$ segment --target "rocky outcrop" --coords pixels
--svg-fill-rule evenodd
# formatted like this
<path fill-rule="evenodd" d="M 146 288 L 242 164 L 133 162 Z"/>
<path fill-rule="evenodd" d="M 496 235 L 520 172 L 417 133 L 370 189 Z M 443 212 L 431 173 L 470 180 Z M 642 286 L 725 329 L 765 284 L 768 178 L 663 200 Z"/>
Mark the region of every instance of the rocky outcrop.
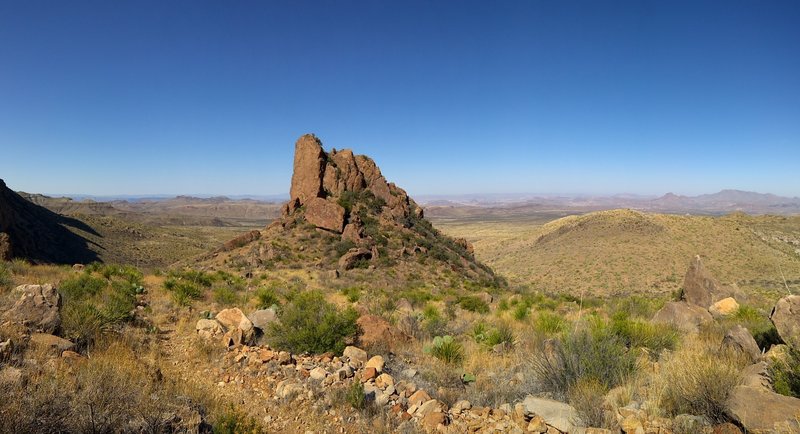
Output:
<path fill-rule="evenodd" d="M 43 285 L 22 285 L 16 288 L 14 292 L 20 294 L 19 298 L 13 306 L 0 317 L 4 321 L 20 324 L 35 332 L 52 333 L 59 329 L 61 322 L 60 310 L 61 306 L 61 297 L 54 286 L 50 284 Z"/>
<path fill-rule="evenodd" d="M 272 308 L 268 308 L 266 309 L 262 309 L 252 312 L 248 317 L 255 327 L 263 332 L 266 331 L 269 325 L 278 320 L 276 310 Z"/>
<path fill-rule="evenodd" d="M 372 252 L 364 248 L 352 248 L 340 258 L 338 262 L 339 269 L 344 270 L 348 270 L 353 268 L 362 260 L 368 260 L 372 258 Z"/>
<path fill-rule="evenodd" d="M 800 349 L 800 296 L 796 295 L 791 295 L 783 298 L 778 301 L 770 314 L 770 318 L 777 330 L 782 340 L 788 344 Z"/>
<path fill-rule="evenodd" d="M 757 360 L 761 357 L 761 352 L 755 340 L 750 332 L 745 328 L 737 324 L 730 330 L 725 335 L 722 342 L 722 347 L 731 349 L 740 352 L 749 358 L 751 363 Z"/>
<path fill-rule="evenodd" d="M 367 347 L 372 347 L 378 345 L 386 346 L 388 348 L 394 348 L 395 345 L 408 341 L 409 337 L 383 318 L 375 315 L 367 314 L 358 318 L 357 323 L 361 331 L 359 339 L 360 344 Z"/>
<path fill-rule="evenodd" d="M 683 302 L 668 302 L 653 316 L 653 322 L 668 324 L 673 326 L 680 330 L 687 332 L 698 332 L 701 325 L 713 321 L 711 314 L 705 309 L 699 306 L 682 301 Z"/>
<path fill-rule="evenodd" d="M 231 251 L 232 250 L 244 246 L 253 242 L 261 238 L 261 231 L 257 230 L 253 230 L 238 236 L 226 242 L 218 251 L 219 252 Z"/>
<path fill-rule="evenodd" d="M 299 205 L 302 205 L 312 198 L 320 197 L 322 190 L 322 178 L 325 171 L 325 165 L 326 155 L 323 150 L 319 139 L 313 135 L 304 135 L 298 139 L 295 146 L 294 167 L 290 192 L 290 202 L 295 202 Z"/>
<path fill-rule="evenodd" d="M 728 411 L 731 417 L 750 433 L 789 433 L 800 432 L 800 399 L 777 394 L 765 388 L 742 385 L 735 387 L 728 402 Z"/>
<path fill-rule="evenodd" d="M 320 198 L 313 198 L 306 203 L 305 220 L 319 228 L 328 230 L 339 233 L 343 231 L 345 220 L 345 212 L 344 208 L 336 203 Z"/>
<path fill-rule="evenodd" d="M 307 134 L 298 139 L 295 146 L 294 168 L 290 193 L 290 201 L 284 208 L 284 215 L 289 215 L 304 205 L 308 207 L 313 201 L 315 209 L 320 210 L 326 209 L 318 199 L 322 199 L 332 204 L 336 204 L 337 200 L 346 194 L 356 194 L 368 192 L 382 201 L 388 214 L 397 219 L 410 216 L 412 209 L 419 208 L 408 196 L 405 191 L 393 184 L 388 183 L 373 160 L 363 155 L 356 155 L 348 149 L 326 153 L 321 142 L 315 135 Z M 313 217 L 309 215 L 307 208 L 305 217 L 307 221 L 320 227 L 333 230 L 311 219 L 318 217 L 316 212 Z M 336 232 L 343 232 L 340 226 Z"/>
<path fill-rule="evenodd" d="M 734 292 L 733 288 L 722 286 L 705 268 L 699 255 L 693 259 L 685 276 L 681 299 L 687 302 L 701 307 L 707 309 L 714 303 L 724 298 L 732 296 Z"/>

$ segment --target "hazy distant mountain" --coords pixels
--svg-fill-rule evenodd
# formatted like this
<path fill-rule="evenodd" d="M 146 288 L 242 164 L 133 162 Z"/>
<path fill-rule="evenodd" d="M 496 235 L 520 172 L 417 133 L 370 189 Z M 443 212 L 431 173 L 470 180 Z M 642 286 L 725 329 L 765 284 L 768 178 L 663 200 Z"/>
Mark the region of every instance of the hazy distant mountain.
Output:
<path fill-rule="evenodd" d="M 536 211 L 552 211 L 556 210 L 582 212 L 624 208 L 671 213 L 712 214 L 724 214 L 734 212 L 742 212 L 750 214 L 777 214 L 781 215 L 800 214 L 800 198 L 792 198 L 760 193 L 736 190 L 723 190 L 717 193 L 694 196 L 685 196 L 669 193 L 657 198 L 635 195 L 596 196 L 586 195 L 574 196 L 494 195 L 456 196 L 424 196 L 420 201 L 431 216 L 445 216 L 453 212 L 449 209 L 461 208 L 457 213 L 462 216 L 467 208 L 475 208 L 474 213 L 485 213 L 487 208 L 495 208 L 504 215 L 521 215 Z"/>

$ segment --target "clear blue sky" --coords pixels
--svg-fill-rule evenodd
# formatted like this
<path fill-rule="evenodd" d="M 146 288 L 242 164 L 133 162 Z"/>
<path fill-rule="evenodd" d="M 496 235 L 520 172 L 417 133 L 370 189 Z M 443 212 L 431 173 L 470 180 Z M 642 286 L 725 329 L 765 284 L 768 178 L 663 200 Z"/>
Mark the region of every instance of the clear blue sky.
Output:
<path fill-rule="evenodd" d="M 0 1 L 0 176 L 13 188 L 32 192 L 107 194 L 201 193 L 214 194 L 267 194 L 288 192 L 294 140 L 303 133 L 315 132 L 328 147 L 350 147 L 375 159 L 387 177 L 413 194 L 496 193 L 707 193 L 730 187 L 800 197 L 800 2 L 796 1 L 499 1 L 321 1 Z"/>

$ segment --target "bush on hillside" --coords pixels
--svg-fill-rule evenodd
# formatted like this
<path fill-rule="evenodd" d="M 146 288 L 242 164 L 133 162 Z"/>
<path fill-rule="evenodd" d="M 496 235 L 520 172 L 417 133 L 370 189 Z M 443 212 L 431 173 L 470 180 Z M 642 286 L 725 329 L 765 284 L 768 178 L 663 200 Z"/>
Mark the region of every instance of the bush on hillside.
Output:
<path fill-rule="evenodd" d="M 785 395 L 800 398 L 800 349 L 791 346 L 787 346 L 786 358 L 782 360 L 777 360 L 769 367 L 769 374 L 773 381 L 773 386 L 776 392 Z"/>
<path fill-rule="evenodd" d="M 551 353 L 543 352 L 532 360 L 532 369 L 542 386 L 562 399 L 566 398 L 572 387 L 583 381 L 593 381 L 601 385 L 607 390 L 623 383 L 635 372 L 636 366 L 635 355 L 627 349 L 625 343 L 606 327 L 597 321 L 589 325 L 569 334 L 554 345 Z"/>
<path fill-rule="evenodd" d="M 280 321 L 271 324 L 268 333 L 268 342 L 274 347 L 297 353 L 305 352 L 319 354 L 329 351 L 341 354 L 346 344 L 346 340 L 354 336 L 358 330 L 356 322 L 358 314 L 354 309 L 350 308 L 341 311 L 334 305 L 326 301 L 322 293 L 318 291 L 310 291 L 297 294 L 283 309 L 280 315 Z"/>
<path fill-rule="evenodd" d="M 431 345 L 424 347 L 424 352 L 433 356 L 449 364 L 459 364 L 463 362 L 464 356 L 464 350 L 463 345 L 456 341 L 452 336 L 447 335 L 445 336 L 439 336 L 435 337 Z"/>
<path fill-rule="evenodd" d="M 460 307 L 465 310 L 473 312 L 480 313 L 484 314 L 489 312 L 489 307 L 487 303 L 480 298 L 476 296 L 465 296 L 459 298 L 458 302 Z"/>

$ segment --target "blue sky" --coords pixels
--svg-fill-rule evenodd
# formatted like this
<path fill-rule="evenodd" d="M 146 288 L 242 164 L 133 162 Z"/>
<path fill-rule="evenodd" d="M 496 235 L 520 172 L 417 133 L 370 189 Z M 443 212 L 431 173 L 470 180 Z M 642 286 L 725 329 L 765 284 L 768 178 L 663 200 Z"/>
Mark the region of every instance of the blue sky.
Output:
<path fill-rule="evenodd" d="M 694 194 L 734 188 L 800 197 L 800 1 L 754 1 L 676 2 L 508 1 L 223 2 L 215 1 L 0 1 L 0 175 L 13 189 L 50 193 L 125 194 L 271 194 L 288 192 L 294 140 L 303 133 L 315 132 L 328 147 L 348 148 L 374 157 L 388 179 L 416 194 L 504 193 Z"/>

